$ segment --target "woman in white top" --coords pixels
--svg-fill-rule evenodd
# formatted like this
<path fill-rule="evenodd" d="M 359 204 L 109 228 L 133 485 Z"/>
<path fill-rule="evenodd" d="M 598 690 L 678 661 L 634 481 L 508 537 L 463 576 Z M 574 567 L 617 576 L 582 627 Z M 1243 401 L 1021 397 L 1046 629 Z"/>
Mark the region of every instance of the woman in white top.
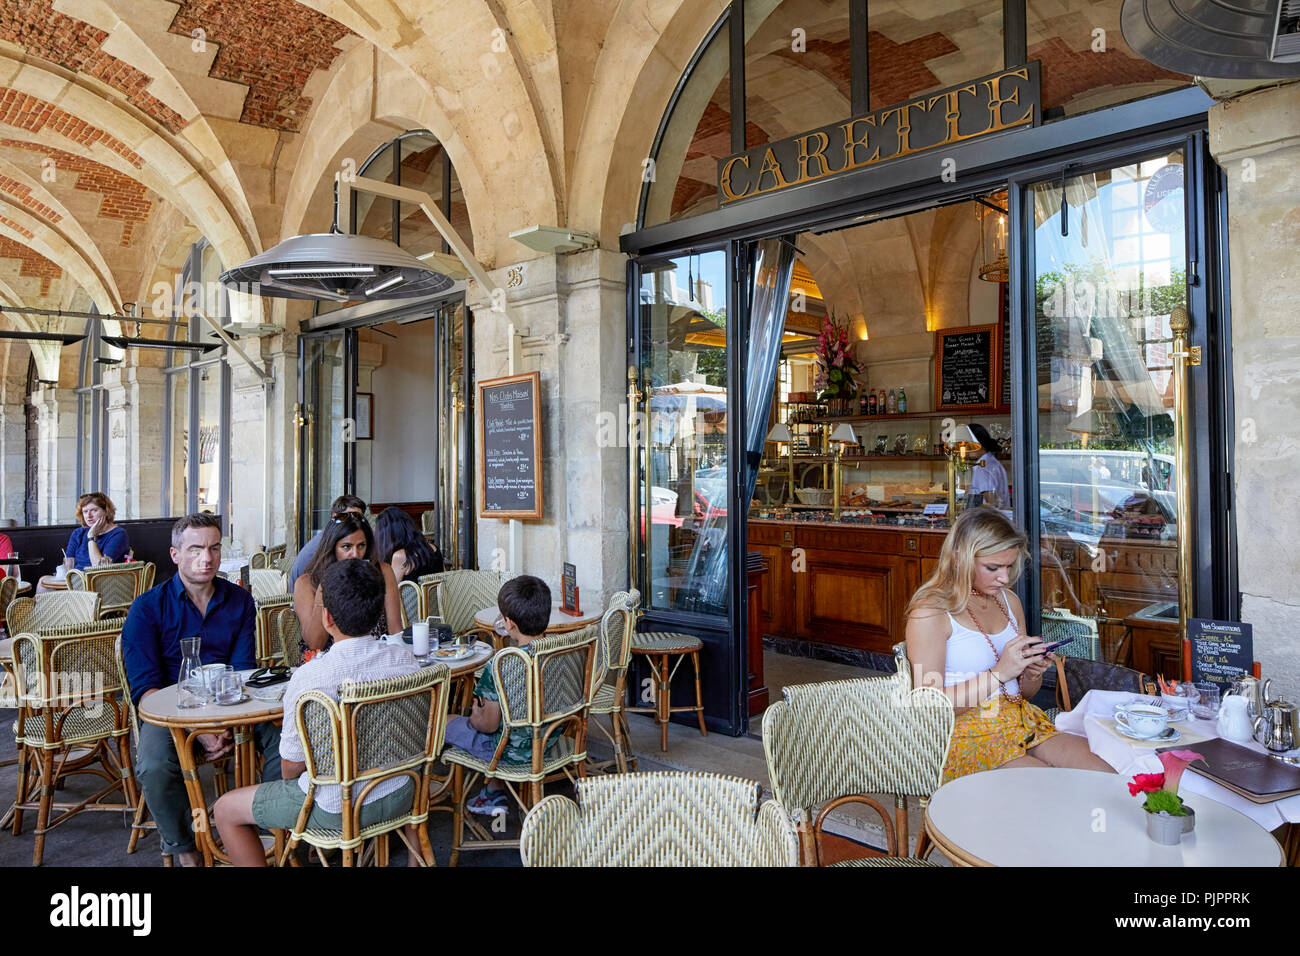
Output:
<path fill-rule="evenodd" d="M 968 502 L 986 505 L 1001 509 L 1010 508 L 1009 484 L 1006 472 L 997 456 L 1001 453 L 1001 446 L 992 437 L 985 427 L 976 422 L 969 425 L 971 432 L 981 445 L 983 453 L 973 469 L 968 494 Z M 975 501 L 977 495 L 979 500 Z"/>
<path fill-rule="evenodd" d="M 1085 737 L 1058 733 L 1044 712 L 1027 701 L 1041 688 L 1041 677 L 1055 657 L 1042 654 L 1040 638 L 1023 634 L 1024 610 L 1010 586 L 1018 577 L 1027 555 L 1027 537 L 996 509 L 981 506 L 961 513 L 945 540 L 934 573 L 914 595 L 907 610 L 906 643 L 915 685 L 940 687 L 954 704 L 957 716 L 944 775 L 944 782 L 964 775 L 1005 766 L 1051 766 L 1108 771 L 1114 770 L 1090 751 Z"/>

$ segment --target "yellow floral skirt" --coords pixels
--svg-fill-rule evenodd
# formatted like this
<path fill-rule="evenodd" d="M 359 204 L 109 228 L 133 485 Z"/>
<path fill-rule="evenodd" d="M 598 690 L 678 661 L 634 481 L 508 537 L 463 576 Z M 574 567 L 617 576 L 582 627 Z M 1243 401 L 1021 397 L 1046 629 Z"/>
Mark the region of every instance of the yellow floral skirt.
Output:
<path fill-rule="evenodd" d="M 943 783 L 962 776 L 992 769 L 1025 755 L 1027 751 L 1058 733 L 1053 723 L 1043 710 L 1024 700 L 1012 701 L 1000 694 L 982 703 L 980 707 L 958 715 L 955 720 L 952 739 L 944 769 Z"/>

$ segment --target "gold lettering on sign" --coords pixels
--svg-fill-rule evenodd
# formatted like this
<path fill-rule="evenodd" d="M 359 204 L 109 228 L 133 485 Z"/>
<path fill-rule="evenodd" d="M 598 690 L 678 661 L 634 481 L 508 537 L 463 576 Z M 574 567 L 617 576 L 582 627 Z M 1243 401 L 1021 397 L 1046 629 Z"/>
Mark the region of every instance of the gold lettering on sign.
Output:
<path fill-rule="evenodd" d="M 990 124 L 986 130 L 990 132 L 1022 124 L 1027 119 L 1032 117 L 1033 106 L 1025 107 L 1025 112 L 1013 120 L 1006 122 L 1002 121 L 1001 107 L 1005 104 L 1020 105 L 1020 87 L 1016 86 L 1007 97 L 1003 98 L 1001 91 L 1002 81 L 1011 78 L 1028 79 L 1028 70 L 1021 70 L 1004 74 L 983 82 L 989 93 L 988 109 L 990 116 Z"/>
<path fill-rule="evenodd" d="M 855 154 L 858 148 L 868 150 L 868 136 L 871 128 L 876 128 L 876 117 L 869 116 L 859 119 L 851 120 L 840 125 L 844 139 L 845 164 L 841 169 L 846 170 L 873 163 L 880 159 L 880 150 L 879 146 L 863 160 L 859 160 Z M 865 127 L 860 137 L 855 138 L 853 134 L 853 126 L 860 123 Z"/>
<path fill-rule="evenodd" d="M 958 123 L 960 115 L 957 99 L 956 90 L 939 94 L 929 99 L 926 105 L 927 111 L 932 110 L 937 102 L 944 101 L 946 108 L 945 117 L 946 123 L 945 142 L 955 141 L 959 139 Z"/>
<path fill-rule="evenodd" d="M 795 182 L 798 183 L 825 175 L 830 172 L 825 155 L 825 151 L 829 145 L 829 138 L 827 134 L 819 131 L 798 138 L 798 177 Z M 813 175 L 808 174 L 808 166 L 813 160 L 817 161 L 820 171 Z M 809 141 L 815 139 L 819 142 L 817 149 L 809 151 L 808 146 Z"/>
<path fill-rule="evenodd" d="M 728 201 L 740 198 L 748 192 L 748 188 L 743 192 L 738 194 L 733 190 L 731 181 L 733 166 L 741 164 L 748 174 L 749 168 L 749 157 L 742 154 L 733 157 L 726 162 L 723 168 L 720 181 L 724 195 Z"/>
<path fill-rule="evenodd" d="M 897 151 L 892 155 L 901 156 L 909 154 L 912 150 L 910 143 L 910 135 L 909 112 L 913 104 L 906 104 L 888 109 L 880 113 L 880 118 L 883 122 L 896 113 L 898 118 L 896 130 L 897 136 Z"/>
<path fill-rule="evenodd" d="M 785 188 L 790 184 L 784 177 L 778 161 L 772 148 L 768 147 L 765 151 L 763 163 L 759 171 L 754 187 L 756 192 L 763 192 L 763 177 L 768 174 L 772 174 L 776 181 L 774 188 Z"/>

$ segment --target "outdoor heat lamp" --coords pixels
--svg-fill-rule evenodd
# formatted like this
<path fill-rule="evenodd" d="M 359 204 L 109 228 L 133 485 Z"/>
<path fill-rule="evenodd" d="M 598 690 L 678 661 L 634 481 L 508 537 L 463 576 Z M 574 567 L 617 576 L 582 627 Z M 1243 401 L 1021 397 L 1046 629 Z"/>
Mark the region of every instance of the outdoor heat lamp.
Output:
<path fill-rule="evenodd" d="M 272 248 L 223 273 L 219 280 L 230 289 L 273 297 L 344 302 L 405 298 L 438 294 L 451 288 L 454 279 L 433 269 L 389 240 L 335 232 L 307 234 L 286 239 Z"/>

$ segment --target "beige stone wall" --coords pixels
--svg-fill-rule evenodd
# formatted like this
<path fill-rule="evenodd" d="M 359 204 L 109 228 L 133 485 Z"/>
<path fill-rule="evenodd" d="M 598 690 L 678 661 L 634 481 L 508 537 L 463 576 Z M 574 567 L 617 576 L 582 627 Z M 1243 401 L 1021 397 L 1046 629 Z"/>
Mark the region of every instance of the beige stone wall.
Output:
<path fill-rule="evenodd" d="M 1300 462 L 1300 322 L 1296 286 L 1300 271 L 1300 83 L 1251 94 L 1217 106 L 1210 112 L 1210 140 L 1213 153 L 1226 172 L 1229 185 L 1229 237 L 1232 301 L 1232 351 L 1236 424 L 1234 490 L 1242 619 L 1253 624 L 1256 658 L 1279 687 L 1277 693 L 1293 700 L 1300 691 L 1300 650 L 1293 636 L 1300 605 L 1300 518 L 1295 506 Z"/>

